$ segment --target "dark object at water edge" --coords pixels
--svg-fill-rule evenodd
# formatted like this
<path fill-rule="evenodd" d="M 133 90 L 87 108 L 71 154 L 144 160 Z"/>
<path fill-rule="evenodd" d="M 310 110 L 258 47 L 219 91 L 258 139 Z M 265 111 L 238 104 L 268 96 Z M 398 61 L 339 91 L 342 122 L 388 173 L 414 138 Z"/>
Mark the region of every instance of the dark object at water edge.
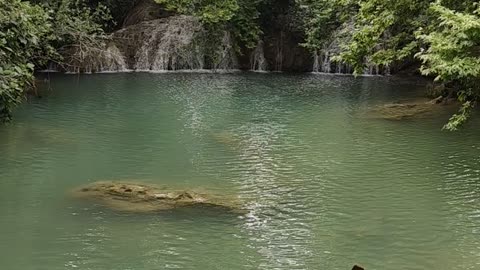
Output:
<path fill-rule="evenodd" d="M 353 270 L 366 270 L 364 268 L 357 265 L 354 265 L 352 269 Z"/>

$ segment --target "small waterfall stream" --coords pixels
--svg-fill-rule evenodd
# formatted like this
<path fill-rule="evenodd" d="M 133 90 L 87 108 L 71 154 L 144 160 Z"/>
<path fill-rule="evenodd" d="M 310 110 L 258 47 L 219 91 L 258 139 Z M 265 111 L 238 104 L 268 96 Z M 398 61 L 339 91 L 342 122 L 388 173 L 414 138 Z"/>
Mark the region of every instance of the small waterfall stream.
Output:
<path fill-rule="evenodd" d="M 321 50 L 320 52 L 316 51 L 314 54 L 314 58 L 312 71 L 315 73 L 323 73 L 346 74 L 350 74 L 354 72 L 350 65 L 332 60 L 332 58 L 335 54 L 334 52 L 327 50 Z"/>
<path fill-rule="evenodd" d="M 260 40 L 257 45 L 254 51 L 252 52 L 250 61 L 251 65 L 251 70 L 254 71 L 263 72 L 267 71 L 268 67 L 268 66 L 264 53 L 264 41 Z"/>
<path fill-rule="evenodd" d="M 354 23 L 353 21 L 345 23 L 332 33 L 329 41 L 324 44 L 323 48 L 315 51 L 313 55 L 314 61 L 312 69 L 313 73 L 322 73 L 345 74 L 352 74 L 354 71 L 353 67 L 346 63 L 334 60 L 333 58 L 342 52 L 342 48 L 341 44 L 347 44 L 351 37 L 351 36 L 354 31 Z M 372 63 L 369 59 L 364 59 L 365 67 L 362 75 L 390 75 L 390 66 L 383 66 Z M 377 49 L 382 49 L 380 45 Z"/>
<path fill-rule="evenodd" d="M 217 55 L 218 62 L 212 64 L 212 68 L 215 70 L 233 70 L 238 68 L 238 62 L 236 54 L 234 48 L 232 38 L 230 32 L 226 31 L 225 30 L 221 43 L 216 52 L 216 57 Z"/>
<path fill-rule="evenodd" d="M 315 52 L 313 56 L 314 59 L 313 63 L 312 72 L 317 73 L 347 74 L 353 74 L 353 68 L 349 65 L 345 63 L 332 60 L 332 56 L 336 53 L 331 51 L 327 49 L 319 51 Z M 369 63 L 366 61 L 367 63 L 362 75 L 390 75 L 391 71 L 389 66 L 382 66 L 371 63 Z"/>

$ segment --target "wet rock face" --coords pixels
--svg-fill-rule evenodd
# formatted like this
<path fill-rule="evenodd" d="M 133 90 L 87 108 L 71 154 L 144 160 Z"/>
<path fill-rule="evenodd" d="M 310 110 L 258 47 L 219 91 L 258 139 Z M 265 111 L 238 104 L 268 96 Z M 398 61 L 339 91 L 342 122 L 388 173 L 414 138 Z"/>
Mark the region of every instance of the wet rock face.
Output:
<path fill-rule="evenodd" d="M 191 191 L 179 190 L 173 190 L 152 185 L 128 182 L 122 182 L 100 181 L 79 188 L 73 191 L 73 197 L 81 199 L 92 200 L 114 210 L 133 212 L 152 212 L 185 207 L 205 207 L 216 208 L 234 212 L 242 213 L 242 206 L 240 202 L 234 198 L 219 195 L 203 194 Z"/>
<path fill-rule="evenodd" d="M 217 47 L 213 52 L 208 46 L 208 42 L 209 37 L 207 32 L 201 24 L 198 18 L 192 16 L 178 15 L 164 18 L 146 21 L 127 27 L 117 31 L 112 34 L 113 39 L 116 45 L 126 58 L 125 62 L 129 69 L 140 70 L 144 71 L 149 70 L 159 71 L 174 70 L 187 70 L 220 69 L 229 70 L 238 68 L 236 56 L 231 35 L 228 31 L 223 31 L 223 36 Z"/>

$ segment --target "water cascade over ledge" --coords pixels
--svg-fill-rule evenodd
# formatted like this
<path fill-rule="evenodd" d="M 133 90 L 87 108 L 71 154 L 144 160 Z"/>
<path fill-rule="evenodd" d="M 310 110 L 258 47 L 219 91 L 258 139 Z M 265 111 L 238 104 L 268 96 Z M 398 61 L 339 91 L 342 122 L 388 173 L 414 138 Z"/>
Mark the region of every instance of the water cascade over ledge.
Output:
<path fill-rule="evenodd" d="M 251 55 L 250 64 L 251 62 L 251 70 L 253 71 L 257 71 L 262 72 L 267 71 L 268 67 L 267 61 L 264 54 L 264 41 L 260 40 Z"/>
<path fill-rule="evenodd" d="M 334 32 L 331 36 L 329 41 L 325 42 L 324 46 L 320 49 L 315 51 L 313 55 L 314 61 L 312 69 L 313 73 L 322 73 L 345 74 L 351 74 L 355 71 L 352 66 L 344 62 L 336 61 L 334 57 L 339 55 L 342 51 L 341 44 L 346 44 L 352 38 L 351 36 L 354 31 L 354 27 L 353 22 L 347 22 Z M 381 66 L 373 63 L 368 59 L 364 59 L 365 67 L 362 75 L 390 75 L 390 66 Z"/>
<path fill-rule="evenodd" d="M 132 69 L 143 71 L 195 70 L 212 69 L 218 69 L 227 70 L 236 69 L 238 65 L 236 58 L 230 33 L 225 31 L 222 36 L 219 43 L 213 52 L 208 46 L 208 34 L 202 26 L 199 20 L 191 16 L 185 16 L 174 16 L 140 23 L 120 30 L 113 34 L 118 44 L 122 44 L 122 49 L 127 56 L 129 65 Z"/>

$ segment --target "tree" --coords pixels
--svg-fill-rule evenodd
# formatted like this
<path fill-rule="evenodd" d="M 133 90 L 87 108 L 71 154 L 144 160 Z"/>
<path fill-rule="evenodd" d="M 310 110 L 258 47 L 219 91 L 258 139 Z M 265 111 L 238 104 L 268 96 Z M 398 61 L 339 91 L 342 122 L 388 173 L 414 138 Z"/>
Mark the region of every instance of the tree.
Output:
<path fill-rule="evenodd" d="M 34 69 L 43 66 L 49 61 L 62 62 L 62 58 L 60 52 L 66 48 L 79 44 L 83 44 L 88 47 L 98 46 L 100 38 L 104 33 L 102 28 L 110 17 L 108 11 L 104 6 L 100 5 L 92 9 L 85 2 L 78 0 L 37 0 L 32 3 L 20 0 L 0 0 L 0 122 L 10 121 L 12 109 L 23 100 L 25 90 L 34 86 L 34 79 L 33 75 Z"/>
<path fill-rule="evenodd" d="M 468 116 L 480 95 L 480 5 L 471 1 L 453 0 L 436 1 L 426 0 L 398 0 L 394 1 L 374 0 L 363 0 L 355 1 L 345 0 L 321 1 L 307 0 L 298 0 L 299 5 L 305 10 L 305 31 L 307 38 L 305 46 L 314 50 L 319 49 L 322 45 L 342 23 L 348 22 L 353 25 L 350 38 L 346 39 L 341 52 L 333 58 L 337 61 L 345 62 L 353 66 L 356 74 L 362 74 L 366 64 L 371 63 L 382 66 L 386 66 L 407 61 L 412 61 L 415 57 L 420 60 L 422 65 L 419 71 L 424 75 L 434 77 L 436 81 L 454 86 L 453 92 L 463 104 L 460 112 L 452 117 L 444 128 L 451 130 L 455 130 L 467 120 Z"/>
<path fill-rule="evenodd" d="M 433 18 L 432 23 L 425 29 L 420 29 L 417 35 L 418 40 L 422 42 L 425 47 L 416 55 L 423 63 L 421 70 L 422 74 L 429 76 L 435 76 L 435 80 L 447 83 L 452 82 L 457 84 L 458 98 L 463 103 L 459 113 L 455 114 L 444 127 L 449 130 L 455 130 L 466 121 L 480 94 L 480 5 L 473 3 L 462 12 L 456 11 L 443 6 L 441 2 L 438 1 L 430 5 L 430 11 Z"/>
<path fill-rule="evenodd" d="M 35 64 L 43 64 L 53 53 L 53 49 L 48 42 L 52 39 L 52 25 L 50 22 L 51 18 L 48 12 L 38 6 L 31 5 L 27 2 L 23 2 L 19 0 L 0 0 L 0 121 L 10 121 L 12 108 L 21 102 L 23 98 L 23 94 L 26 89 L 33 86 L 34 79 L 33 74 Z"/>

